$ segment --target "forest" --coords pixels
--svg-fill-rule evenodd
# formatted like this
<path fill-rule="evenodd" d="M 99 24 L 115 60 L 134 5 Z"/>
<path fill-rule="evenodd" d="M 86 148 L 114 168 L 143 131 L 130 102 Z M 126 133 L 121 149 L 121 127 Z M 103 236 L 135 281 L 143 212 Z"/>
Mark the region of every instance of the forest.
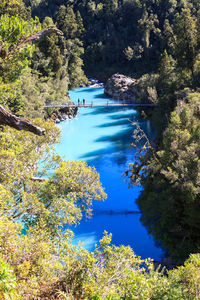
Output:
<path fill-rule="evenodd" d="M 0 0 L 0 299 L 178 299 L 200 299 L 200 103 L 200 2 L 195 0 Z M 106 232 L 93 252 L 89 252 L 82 246 L 73 246 L 73 231 L 63 226 L 78 224 L 83 216 L 92 215 L 92 201 L 103 201 L 107 197 L 96 169 L 81 161 L 65 161 L 55 152 L 54 145 L 59 142 L 60 131 L 51 117 L 51 110 L 44 109 L 44 104 L 71 101 L 67 90 L 88 84 L 91 76 L 105 82 L 111 75 L 120 72 L 138 80 L 140 88 L 152 94 L 155 107 L 149 114 L 158 134 L 153 146 L 139 127 L 133 132 L 137 142 L 144 138 L 144 146 L 137 154 L 137 159 L 124 171 L 129 185 L 142 185 L 142 190 L 136 202 L 142 212 L 141 221 L 156 240 L 161 242 L 162 246 L 177 265 L 172 269 L 155 265 L 151 258 L 144 260 L 137 256 L 129 246 L 116 246 L 112 244 L 112 235 Z M 41 161 L 42 169 L 37 165 Z"/>

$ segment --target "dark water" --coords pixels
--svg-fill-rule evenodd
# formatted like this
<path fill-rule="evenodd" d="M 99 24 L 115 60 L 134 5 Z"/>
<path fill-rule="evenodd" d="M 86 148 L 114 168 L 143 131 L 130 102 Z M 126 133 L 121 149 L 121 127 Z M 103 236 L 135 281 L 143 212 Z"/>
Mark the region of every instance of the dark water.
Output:
<path fill-rule="evenodd" d="M 139 115 L 137 111 L 129 108 L 97 107 L 99 108 L 80 108 L 79 113 L 77 118 L 71 121 L 63 122 L 59 125 L 62 131 L 61 144 L 57 146 L 57 151 L 68 160 L 86 160 L 90 165 L 95 166 L 100 175 L 101 181 L 108 196 L 107 200 L 103 202 L 95 202 L 93 206 L 94 214 L 91 220 L 82 220 L 80 225 L 74 229 L 75 235 L 74 243 L 78 243 L 79 240 L 83 241 L 85 246 L 88 250 L 92 250 L 94 246 L 103 235 L 104 230 L 112 233 L 113 237 L 112 242 L 117 245 L 130 245 L 136 254 L 144 258 L 150 257 L 158 260 L 162 254 L 162 250 L 156 247 L 153 239 L 147 232 L 140 222 L 140 212 L 135 202 L 140 190 L 139 186 L 129 189 L 122 176 L 123 172 L 127 169 L 129 163 L 133 161 L 135 149 L 132 147 L 133 139 L 132 137 L 133 129 L 132 121 L 138 121 L 141 127 L 148 134 L 149 138 L 153 138 L 153 129 L 149 121 L 140 121 Z M 76 104 L 79 97 L 81 101 L 84 97 L 87 103 L 93 101 L 93 103 L 106 103 L 108 98 L 104 96 L 102 88 L 89 88 L 81 88 L 70 92 L 70 97 Z M 109 102 L 114 102 L 114 100 L 109 100 Z"/>

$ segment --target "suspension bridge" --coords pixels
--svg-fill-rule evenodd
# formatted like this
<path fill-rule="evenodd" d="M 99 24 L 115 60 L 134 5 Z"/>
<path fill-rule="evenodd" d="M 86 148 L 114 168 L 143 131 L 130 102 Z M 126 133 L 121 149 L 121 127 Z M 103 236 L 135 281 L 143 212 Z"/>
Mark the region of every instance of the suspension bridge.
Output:
<path fill-rule="evenodd" d="M 43 107 L 46 108 L 79 108 L 98 107 L 153 107 L 156 105 L 154 104 L 146 103 L 140 104 L 142 103 L 125 103 L 127 102 L 119 103 L 109 103 L 109 102 L 102 104 L 94 104 L 92 101 L 91 103 L 77 104 L 68 103 L 64 104 L 48 104 Z"/>

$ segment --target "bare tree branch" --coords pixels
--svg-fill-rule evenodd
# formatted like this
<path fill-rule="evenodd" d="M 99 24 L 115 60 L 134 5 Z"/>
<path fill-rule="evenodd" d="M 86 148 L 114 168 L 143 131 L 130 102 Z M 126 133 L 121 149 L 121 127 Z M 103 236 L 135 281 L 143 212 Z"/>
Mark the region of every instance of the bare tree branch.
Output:
<path fill-rule="evenodd" d="M 53 33 L 55 33 L 59 35 L 63 35 L 62 31 L 61 31 L 55 27 L 48 27 L 27 37 L 26 37 L 20 41 L 18 45 L 15 47 L 10 48 L 7 53 L 7 56 L 11 56 L 15 54 L 14 53 L 24 47 L 26 44 L 35 43 L 42 38 L 47 35 Z"/>
<path fill-rule="evenodd" d="M 37 182 L 44 182 L 46 179 L 45 178 L 35 177 L 31 177 L 31 180 Z"/>
<path fill-rule="evenodd" d="M 55 33 L 62 36 L 63 35 L 62 31 L 61 31 L 55 27 L 49 27 L 42 30 L 20 40 L 18 44 L 14 46 L 13 45 L 7 50 L 3 49 L 1 45 L 0 46 L 0 57 L 4 59 L 11 57 L 18 51 L 25 46 L 27 45 L 25 44 L 35 43 L 42 38 L 47 35 L 53 33 Z"/>
<path fill-rule="evenodd" d="M 133 138 L 135 139 L 135 143 L 133 145 L 138 151 L 140 153 L 145 150 L 148 151 L 150 151 L 156 160 L 157 159 L 159 162 L 159 158 L 154 148 L 148 138 L 144 131 L 141 128 L 136 121 L 131 124 L 137 127 L 136 128 L 134 131 Z M 142 148 L 138 148 L 137 145 L 141 140 L 144 140 L 144 144 Z"/>
<path fill-rule="evenodd" d="M 45 134 L 45 130 L 37 126 L 33 125 L 30 121 L 16 116 L 7 111 L 0 105 L 0 125 L 6 125 L 14 128 L 18 130 L 22 130 L 29 131 L 35 134 L 40 136 Z"/>

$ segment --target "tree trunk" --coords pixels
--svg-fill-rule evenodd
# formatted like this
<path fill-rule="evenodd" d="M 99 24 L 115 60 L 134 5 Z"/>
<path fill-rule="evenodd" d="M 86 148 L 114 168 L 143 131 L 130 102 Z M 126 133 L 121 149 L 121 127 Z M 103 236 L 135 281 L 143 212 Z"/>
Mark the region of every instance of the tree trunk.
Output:
<path fill-rule="evenodd" d="M 31 122 L 27 120 L 16 116 L 7 111 L 0 105 L 0 125 L 7 125 L 14 128 L 18 130 L 22 130 L 29 131 L 35 134 L 40 136 L 45 134 L 45 130 L 32 124 Z"/>

